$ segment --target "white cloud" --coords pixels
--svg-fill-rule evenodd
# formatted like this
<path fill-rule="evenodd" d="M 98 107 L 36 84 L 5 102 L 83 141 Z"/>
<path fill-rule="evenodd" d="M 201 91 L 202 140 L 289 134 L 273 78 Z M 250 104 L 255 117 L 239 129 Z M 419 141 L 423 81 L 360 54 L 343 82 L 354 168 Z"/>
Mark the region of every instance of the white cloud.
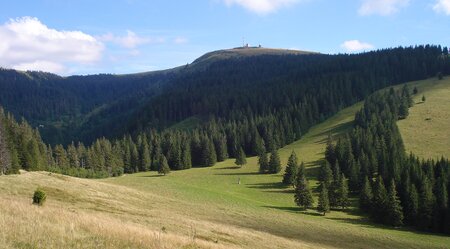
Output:
<path fill-rule="evenodd" d="M 150 37 L 140 36 L 133 32 L 134 31 L 127 30 L 127 35 L 123 36 L 118 36 L 111 33 L 108 33 L 99 37 L 100 40 L 103 41 L 108 42 L 112 42 L 116 44 L 125 48 L 132 49 L 134 49 L 141 45 L 152 43 L 164 43 L 165 39 L 161 37 L 153 37 L 155 38 Z"/>
<path fill-rule="evenodd" d="M 352 53 L 353 52 L 357 52 L 361 51 L 370 50 L 374 48 L 374 47 L 372 44 L 359 41 L 360 40 L 348 40 L 350 41 L 346 41 L 340 46 L 343 48 L 348 52 Z"/>
<path fill-rule="evenodd" d="M 395 13 L 401 8 L 406 7 L 409 3 L 410 0 L 363 0 L 363 2 L 361 6 L 357 12 L 361 15 L 369 15 L 376 14 L 386 16 L 386 15 L 390 15 Z"/>
<path fill-rule="evenodd" d="M 258 14 L 262 14 L 262 15 L 271 13 L 276 11 L 281 8 L 290 6 L 291 5 L 300 2 L 300 0 L 223 0 L 226 5 L 229 6 L 235 5 L 239 5 L 245 8 L 250 11 L 254 12 Z"/>
<path fill-rule="evenodd" d="M 23 18 L 11 19 L 0 27 L 0 66 L 10 68 L 21 70 L 39 70 L 57 73 L 63 73 L 67 71 L 66 64 L 71 63 L 89 64 L 100 59 L 104 48 L 103 44 L 93 37 L 80 31 L 59 31 L 54 29 L 50 29 L 36 18 L 30 17 L 21 17 Z"/>
<path fill-rule="evenodd" d="M 184 44 L 188 42 L 188 39 L 184 37 L 177 37 L 172 41 L 176 44 Z"/>
<path fill-rule="evenodd" d="M 433 6 L 433 10 L 438 13 L 444 13 L 446 15 L 450 15 L 450 0 L 437 0 L 437 2 Z"/>

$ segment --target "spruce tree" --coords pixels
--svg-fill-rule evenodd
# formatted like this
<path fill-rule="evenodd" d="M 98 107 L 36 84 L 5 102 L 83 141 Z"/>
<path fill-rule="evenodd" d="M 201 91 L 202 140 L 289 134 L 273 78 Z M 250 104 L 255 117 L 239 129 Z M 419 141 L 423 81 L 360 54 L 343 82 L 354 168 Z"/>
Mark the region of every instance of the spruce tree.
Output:
<path fill-rule="evenodd" d="M 267 173 L 267 172 L 269 169 L 269 164 L 267 156 L 267 153 L 265 151 L 261 151 L 258 157 L 259 171 L 261 173 Z"/>
<path fill-rule="evenodd" d="M 271 153 L 269 164 L 269 173 L 275 174 L 280 172 L 281 170 L 281 164 L 278 152 L 275 150 L 274 149 Z"/>
<path fill-rule="evenodd" d="M 422 97 L 422 102 L 425 102 L 426 100 L 426 98 L 424 94 Z"/>
<path fill-rule="evenodd" d="M 411 184 L 406 194 L 404 209 L 405 213 L 405 219 L 408 224 L 415 225 L 418 216 L 419 208 L 419 195 L 417 189 L 414 184 Z"/>
<path fill-rule="evenodd" d="M 170 170 L 166 157 L 163 155 L 162 155 L 159 160 L 159 164 L 158 173 L 164 175 L 168 174 L 169 172 L 170 174 Z"/>
<path fill-rule="evenodd" d="M 310 188 L 309 190 L 308 182 L 305 176 L 304 175 L 300 175 L 297 177 L 297 181 L 295 191 L 295 201 L 297 205 L 304 208 L 305 209 L 310 208 L 313 204 L 314 201 L 312 195 Z"/>
<path fill-rule="evenodd" d="M 341 180 L 342 179 L 340 179 L 342 175 L 340 172 L 340 170 L 339 163 L 336 161 L 333 168 L 333 179 L 331 183 L 329 188 L 329 192 L 330 206 L 333 207 L 338 207 L 339 205 L 339 188 Z"/>
<path fill-rule="evenodd" d="M 373 197 L 372 188 L 367 176 L 366 176 L 364 180 L 363 187 L 360 193 L 359 202 L 359 204 L 361 209 L 367 211 L 371 210 L 372 206 L 372 201 Z"/>
<path fill-rule="evenodd" d="M 386 213 L 387 201 L 387 192 L 383 182 L 382 176 L 378 176 L 373 189 L 373 202 L 372 215 L 376 221 L 383 221 Z"/>
<path fill-rule="evenodd" d="M 332 182 L 333 178 L 333 173 L 331 169 L 330 164 L 328 161 L 324 161 L 326 162 L 323 162 L 321 167 L 320 170 L 319 177 L 319 181 L 322 182 L 329 188 Z"/>
<path fill-rule="evenodd" d="M 298 172 L 298 166 L 297 157 L 294 151 L 293 150 L 288 160 L 288 163 L 286 167 L 284 176 L 283 177 L 283 181 L 282 181 L 284 184 L 291 185 L 294 187 L 295 187 L 296 179 Z"/>
<path fill-rule="evenodd" d="M 245 152 L 244 151 L 242 147 L 241 147 L 237 150 L 236 161 L 235 159 L 235 164 L 241 167 L 247 163 L 246 158 Z"/>
<path fill-rule="evenodd" d="M 419 196 L 419 204 L 418 221 L 418 225 L 420 229 L 426 230 L 430 229 L 432 224 L 433 213 L 434 203 L 435 205 L 434 198 L 435 198 L 432 191 L 432 186 L 429 179 L 425 176 L 422 180 L 422 184 Z"/>
<path fill-rule="evenodd" d="M 318 212 L 323 213 L 324 217 L 326 213 L 330 211 L 330 205 L 329 201 L 328 190 L 327 185 L 322 182 L 322 183 L 320 186 L 321 191 L 319 197 L 318 202 L 318 206 L 317 208 Z"/>
<path fill-rule="evenodd" d="M 399 197 L 398 198 L 394 180 L 392 180 L 391 183 L 388 194 L 387 203 L 387 208 L 386 212 L 387 214 L 385 222 L 393 226 L 399 226 L 403 225 L 403 217 L 404 219 L 402 208 Z"/>
<path fill-rule="evenodd" d="M 347 208 L 349 204 L 348 191 L 348 182 L 344 175 L 345 174 L 342 174 L 339 184 L 337 196 L 338 201 L 338 205 L 343 209 Z"/>

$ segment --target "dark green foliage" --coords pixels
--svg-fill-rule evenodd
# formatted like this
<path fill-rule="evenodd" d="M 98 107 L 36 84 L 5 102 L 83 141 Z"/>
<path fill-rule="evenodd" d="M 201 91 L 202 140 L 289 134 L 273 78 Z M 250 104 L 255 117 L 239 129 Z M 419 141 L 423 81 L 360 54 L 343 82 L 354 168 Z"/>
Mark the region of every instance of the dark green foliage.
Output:
<path fill-rule="evenodd" d="M 240 150 L 239 148 L 238 151 L 238 153 L 236 157 L 235 164 L 239 166 L 242 166 L 246 164 L 247 163 L 246 158 L 245 152 L 244 151 L 241 146 Z"/>
<path fill-rule="evenodd" d="M 423 101 L 421 102 L 425 102 L 426 100 L 426 99 L 425 95 L 423 95 L 421 100 Z"/>
<path fill-rule="evenodd" d="M 379 176 L 376 181 L 373 190 L 372 213 L 371 213 L 374 219 L 379 222 L 384 222 L 385 220 L 388 201 L 388 198 L 386 189 L 383 180 L 381 176 Z"/>
<path fill-rule="evenodd" d="M 418 91 L 417 87 L 414 87 L 413 92 L 414 96 L 415 95 L 419 92 Z"/>
<path fill-rule="evenodd" d="M 304 208 L 305 209 L 312 207 L 314 203 L 311 190 L 309 189 L 308 182 L 305 176 L 300 174 L 299 174 L 297 178 L 297 181 L 295 189 L 295 201 L 297 205 Z"/>
<path fill-rule="evenodd" d="M 419 201 L 418 220 L 418 224 L 417 224 L 421 229 L 426 230 L 431 229 L 433 220 L 433 210 L 435 202 L 435 198 L 432 191 L 432 186 L 428 178 L 424 177 L 422 180 L 422 183 L 419 195 Z"/>
<path fill-rule="evenodd" d="M 170 174 L 170 168 L 167 161 L 166 157 L 163 155 L 162 155 L 159 160 L 159 164 L 158 173 L 164 175 L 168 174 L 169 172 Z"/>
<path fill-rule="evenodd" d="M 326 185 L 322 183 L 320 187 L 321 190 L 318 201 L 318 206 L 317 208 L 318 212 L 323 213 L 324 217 L 326 213 L 330 211 L 330 207 L 328 194 L 328 190 Z"/>
<path fill-rule="evenodd" d="M 437 75 L 438 80 L 442 80 L 443 79 L 443 75 L 442 72 L 438 72 Z"/>
<path fill-rule="evenodd" d="M 284 176 L 283 177 L 283 181 L 282 181 L 284 184 L 291 185 L 295 187 L 296 179 L 296 178 L 298 174 L 298 162 L 297 157 L 294 151 L 293 150 L 288 160 L 288 163 L 286 167 Z"/>
<path fill-rule="evenodd" d="M 281 170 L 281 164 L 278 152 L 279 151 L 273 150 L 271 153 L 269 164 L 269 167 L 268 172 L 274 174 L 279 173 Z"/>
<path fill-rule="evenodd" d="M 326 162 L 323 162 L 321 167 L 320 170 L 319 177 L 319 181 L 323 183 L 327 188 L 330 187 L 331 184 L 333 180 L 333 172 L 331 169 L 330 164 L 328 161 L 324 161 Z"/>
<path fill-rule="evenodd" d="M 363 186 L 360 193 L 359 204 L 361 209 L 366 211 L 370 211 L 372 207 L 372 202 L 373 196 L 371 184 L 366 176 L 364 180 Z"/>
<path fill-rule="evenodd" d="M 392 180 L 391 183 L 388 194 L 387 202 L 386 219 L 386 223 L 387 223 L 393 226 L 399 226 L 403 225 L 403 218 L 404 220 L 403 212 L 399 197 L 398 198 L 394 180 Z"/>
<path fill-rule="evenodd" d="M 337 206 L 341 207 L 343 209 L 347 208 L 349 204 L 349 198 L 348 193 L 349 195 L 348 188 L 348 182 L 343 173 L 342 176 L 340 178 L 339 185 L 338 185 L 336 197 L 337 197 Z"/>
<path fill-rule="evenodd" d="M 448 159 L 432 160 L 420 160 L 412 154 L 407 155 L 396 122 L 401 116 L 406 117 L 408 107 L 412 105 L 409 88 L 405 85 L 401 91 L 397 91 L 392 88 L 388 91 L 377 92 L 366 99 L 364 106 L 355 116 L 355 124 L 353 129 L 347 137 L 338 139 L 334 148 L 335 159 L 337 163 L 333 169 L 333 181 L 329 189 L 330 205 L 334 207 L 339 206 L 339 192 L 341 180 L 337 174 L 342 171 L 349 180 L 351 190 L 359 194 L 361 209 L 369 213 L 372 218 L 378 222 L 395 226 L 406 225 L 412 225 L 424 230 L 450 233 L 448 198 L 448 188 L 450 165 Z M 391 183 L 388 193 L 383 182 Z M 370 183 L 375 176 L 376 180 L 372 187 Z"/>
<path fill-rule="evenodd" d="M 261 151 L 258 157 L 259 171 L 261 173 L 267 173 L 269 169 L 269 162 L 267 156 L 267 154 L 264 150 L 262 153 Z"/>
<path fill-rule="evenodd" d="M 34 193 L 33 198 L 33 204 L 35 204 L 41 206 L 45 203 L 47 195 L 46 194 L 42 189 L 38 188 Z"/>

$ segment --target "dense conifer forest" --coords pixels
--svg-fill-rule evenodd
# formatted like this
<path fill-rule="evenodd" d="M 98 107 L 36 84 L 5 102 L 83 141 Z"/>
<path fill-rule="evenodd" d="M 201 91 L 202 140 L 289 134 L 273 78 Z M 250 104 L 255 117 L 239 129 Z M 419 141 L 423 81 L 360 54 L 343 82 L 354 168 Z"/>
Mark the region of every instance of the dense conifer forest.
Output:
<path fill-rule="evenodd" d="M 446 158 L 434 159 L 421 159 L 411 154 L 406 154 L 400 133 L 396 124 L 397 119 L 407 118 L 408 108 L 414 104 L 411 97 L 412 91 L 405 85 L 401 91 L 396 91 L 392 88 L 388 91 L 375 93 L 366 100 L 363 109 L 356 114 L 354 128 L 348 136 L 338 139 L 335 145 L 329 140 L 325 154 L 327 162 L 322 166 L 320 178 L 322 188 L 326 188 L 329 195 L 329 202 L 332 207 L 342 206 L 343 199 L 348 198 L 348 194 L 342 195 L 342 186 L 347 185 L 351 193 L 359 196 L 360 208 L 368 213 L 372 219 L 378 222 L 394 226 L 400 226 L 405 225 L 414 226 L 422 230 L 446 233 L 450 233 L 449 183 L 450 175 L 450 162 Z"/>

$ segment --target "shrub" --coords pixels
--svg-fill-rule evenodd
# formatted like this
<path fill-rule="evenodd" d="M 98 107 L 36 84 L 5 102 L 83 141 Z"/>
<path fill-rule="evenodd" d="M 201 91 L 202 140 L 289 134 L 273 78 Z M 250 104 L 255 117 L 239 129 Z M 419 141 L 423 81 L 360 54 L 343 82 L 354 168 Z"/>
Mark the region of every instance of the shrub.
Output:
<path fill-rule="evenodd" d="M 38 188 L 34 193 L 33 198 L 33 204 L 35 204 L 41 206 L 43 205 L 46 199 L 46 193 L 42 190 Z"/>

